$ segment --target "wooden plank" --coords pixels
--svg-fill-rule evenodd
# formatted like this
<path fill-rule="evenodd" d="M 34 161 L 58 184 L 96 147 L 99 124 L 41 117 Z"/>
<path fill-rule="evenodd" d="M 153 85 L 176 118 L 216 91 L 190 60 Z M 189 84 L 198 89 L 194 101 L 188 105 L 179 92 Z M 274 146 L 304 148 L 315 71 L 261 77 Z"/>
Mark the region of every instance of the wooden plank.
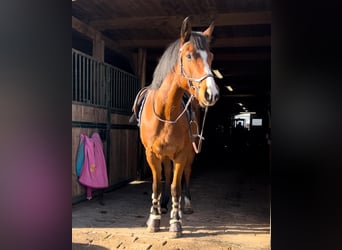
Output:
<path fill-rule="evenodd" d="M 111 145 L 110 160 L 111 158 L 110 167 L 110 172 L 109 176 L 111 185 L 114 185 L 123 181 L 133 178 L 137 178 L 137 148 L 136 146 L 138 138 L 138 130 L 123 130 L 111 129 L 110 133 L 111 137 Z M 111 114 L 111 124 L 125 124 L 128 122 L 129 116 L 125 116 L 116 114 Z"/>
<path fill-rule="evenodd" d="M 164 27 L 173 26 L 180 26 L 185 16 L 147 16 L 143 17 L 139 16 L 133 16 L 131 17 L 118 17 L 107 19 L 103 19 L 97 20 L 90 22 L 90 25 L 94 27 L 99 31 L 119 29 L 140 29 Z M 211 16 L 209 15 L 205 17 L 202 15 L 197 15 L 191 16 L 192 22 L 193 27 L 205 27 L 209 25 L 212 20 L 215 20 L 215 25 L 218 26 L 246 25 L 263 24 L 271 24 L 272 20 L 271 15 L 271 11 L 260 11 L 256 12 L 225 13 L 224 13 Z"/>
<path fill-rule="evenodd" d="M 106 110 L 102 108 L 97 108 L 95 107 L 78 104 L 72 104 L 72 121 L 77 121 L 92 122 L 105 123 L 106 121 Z"/>

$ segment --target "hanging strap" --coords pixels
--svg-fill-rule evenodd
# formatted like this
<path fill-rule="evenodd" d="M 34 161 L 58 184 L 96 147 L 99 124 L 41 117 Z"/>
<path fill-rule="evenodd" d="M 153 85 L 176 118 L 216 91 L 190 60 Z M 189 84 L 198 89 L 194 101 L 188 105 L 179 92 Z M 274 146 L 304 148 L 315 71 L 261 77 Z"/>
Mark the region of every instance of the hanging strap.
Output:
<path fill-rule="evenodd" d="M 207 108 L 206 106 L 205 111 L 202 123 L 201 133 L 199 135 L 198 132 L 198 125 L 197 128 L 197 134 L 192 136 L 199 137 L 199 141 L 198 146 L 196 144 L 194 140 L 192 143 L 193 147 L 195 152 L 196 152 L 196 154 L 200 153 L 201 151 L 202 140 L 204 140 L 203 133 L 205 123 L 208 107 Z M 197 123 L 196 124 L 197 126 Z"/>

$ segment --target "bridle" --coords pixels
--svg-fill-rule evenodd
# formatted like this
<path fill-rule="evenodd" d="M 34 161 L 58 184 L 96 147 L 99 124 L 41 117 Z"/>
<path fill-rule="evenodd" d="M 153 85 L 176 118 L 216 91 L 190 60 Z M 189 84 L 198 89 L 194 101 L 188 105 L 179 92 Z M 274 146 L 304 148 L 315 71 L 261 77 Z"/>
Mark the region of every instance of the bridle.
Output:
<path fill-rule="evenodd" d="M 199 94 L 199 91 L 202 81 L 209 77 L 210 77 L 214 78 L 213 74 L 209 73 L 202 76 L 198 78 L 195 78 L 188 76 L 184 70 L 183 65 L 183 60 L 181 54 L 183 47 L 190 42 L 187 42 L 183 44 L 183 46 L 179 49 L 180 61 L 180 72 L 183 77 L 187 79 L 187 81 L 189 88 L 194 90 L 197 95 Z M 204 140 L 203 133 L 204 126 L 208 108 L 208 106 L 206 106 L 202 124 L 201 133 L 199 134 L 197 121 L 196 123 L 195 119 L 190 121 L 190 127 L 193 122 L 196 126 L 196 130 L 197 132 L 196 134 L 192 134 L 191 128 L 190 131 L 191 137 L 194 138 L 199 137 L 199 141 L 198 146 L 196 144 L 194 140 L 192 143 L 195 152 L 198 153 L 201 151 L 202 140 Z M 186 111 L 191 102 L 194 97 L 194 94 L 190 93 L 190 96 L 183 110 L 177 117 L 175 120 L 167 120 L 163 119 L 156 113 L 154 105 L 154 94 L 153 92 L 152 101 L 152 106 L 153 112 L 157 119 L 162 122 L 170 124 L 175 124 Z M 199 84 L 196 86 L 192 83 L 195 82 Z"/>
<path fill-rule="evenodd" d="M 198 95 L 199 89 L 201 85 L 202 81 L 209 77 L 215 78 L 213 77 L 215 76 L 211 73 L 206 74 L 198 78 L 193 78 L 187 75 L 185 71 L 184 72 L 183 63 L 183 59 L 181 55 L 181 54 L 183 47 L 189 43 L 191 42 L 187 42 L 183 44 L 183 46 L 179 49 L 180 59 L 180 67 L 181 75 L 188 80 L 187 81 L 187 82 L 190 89 L 194 89 L 197 95 Z M 193 85 L 193 81 L 194 82 L 198 83 L 198 86 Z"/>

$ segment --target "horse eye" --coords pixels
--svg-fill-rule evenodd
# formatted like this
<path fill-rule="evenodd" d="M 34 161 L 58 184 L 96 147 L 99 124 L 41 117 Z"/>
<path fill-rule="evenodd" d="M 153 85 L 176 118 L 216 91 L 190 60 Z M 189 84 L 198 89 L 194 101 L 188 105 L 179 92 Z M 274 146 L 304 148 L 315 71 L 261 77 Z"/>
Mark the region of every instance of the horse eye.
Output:
<path fill-rule="evenodd" d="M 186 54 L 186 58 L 190 60 L 192 57 L 190 53 L 188 54 Z"/>

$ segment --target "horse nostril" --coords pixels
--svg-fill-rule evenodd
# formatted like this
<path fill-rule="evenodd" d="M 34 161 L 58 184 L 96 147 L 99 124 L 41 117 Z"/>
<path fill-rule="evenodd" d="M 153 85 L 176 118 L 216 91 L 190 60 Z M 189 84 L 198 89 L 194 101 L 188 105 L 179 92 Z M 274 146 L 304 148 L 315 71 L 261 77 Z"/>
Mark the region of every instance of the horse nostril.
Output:
<path fill-rule="evenodd" d="M 205 98 L 207 102 L 211 103 L 215 103 L 219 98 L 220 97 L 219 93 L 212 94 L 211 92 L 207 90 L 205 93 Z"/>
<path fill-rule="evenodd" d="M 205 93 L 205 99 L 209 102 L 211 102 L 212 96 L 210 93 L 209 94 L 207 90 Z"/>

